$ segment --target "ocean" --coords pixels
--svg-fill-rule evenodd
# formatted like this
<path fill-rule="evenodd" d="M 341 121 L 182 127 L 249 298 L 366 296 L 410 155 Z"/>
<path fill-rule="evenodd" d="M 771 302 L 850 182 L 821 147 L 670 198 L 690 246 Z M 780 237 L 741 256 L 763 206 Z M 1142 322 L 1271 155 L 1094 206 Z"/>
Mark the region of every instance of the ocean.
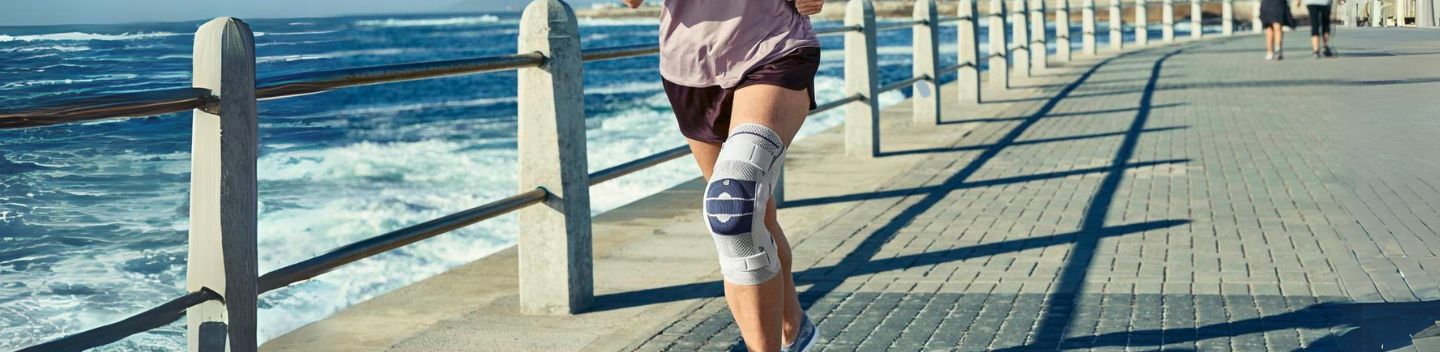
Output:
<path fill-rule="evenodd" d="M 189 113 L 0 132 L 0 351 L 24 347 L 121 319 L 184 294 L 191 119 Z M 339 246 L 508 196 L 516 192 L 515 73 L 505 72 L 351 88 L 287 99 L 260 101 L 259 252 L 261 273 L 320 254 Z M 165 23 L 0 27 L 0 109 L 24 106 L 36 100 L 189 86 L 193 33 L 203 21 Z M 510 54 L 516 51 L 518 13 L 247 19 L 255 33 L 259 77 L 329 69 Z M 513 245 L 517 234 L 514 217 L 505 216 L 392 251 L 260 297 L 260 340 L 273 338 L 349 306 Z M 588 165 L 594 171 L 683 144 L 660 84 L 655 56 L 585 64 Z M 604 212 L 698 176 L 692 160 L 684 158 L 593 188 L 593 213 Z M 656 43 L 657 20 L 580 20 L 585 48 Z M 878 43 L 882 83 L 902 80 L 910 76 L 910 32 L 883 32 Z M 823 57 L 815 93 L 821 103 L 843 97 L 841 37 L 822 37 Z M 185 326 L 180 322 L 102 348 L 108 351 L 183 350 Z M 808 119 L 802 137 L 841 123 L 839 110 Z M 955 26 L 942 26 L 942 67 L 955 63 Z M 879 97 L 885 106 L 904 100 L 909 88 Z M 1080 33 L 1077 22 L 1071 44 L 1079 50 Z M 816 21 L 816 28 L 839 26 L 836 22 Z M 982 27 L 981 58 L 988 56 Z M 1181 23 L 1178 36 L 1188 36 L 1188 24 Z M 1107 48 L 1103 22 L 1099 45 Z M 1160 38 L 1158 24 L 1150 37 Z"/>

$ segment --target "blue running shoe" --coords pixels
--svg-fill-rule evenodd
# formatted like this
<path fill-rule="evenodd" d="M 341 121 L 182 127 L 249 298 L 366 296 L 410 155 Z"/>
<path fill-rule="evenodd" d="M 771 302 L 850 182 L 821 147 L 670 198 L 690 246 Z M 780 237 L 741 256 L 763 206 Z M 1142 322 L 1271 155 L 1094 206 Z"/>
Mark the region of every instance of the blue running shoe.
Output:
<path fill-rule="evenodd" d="M 795 340 L 789 345 L 781 347 L 781 352 L 810 352 L 818 343 L 819 330 L 806 315 L 802 315 L 801 325 Z"/>

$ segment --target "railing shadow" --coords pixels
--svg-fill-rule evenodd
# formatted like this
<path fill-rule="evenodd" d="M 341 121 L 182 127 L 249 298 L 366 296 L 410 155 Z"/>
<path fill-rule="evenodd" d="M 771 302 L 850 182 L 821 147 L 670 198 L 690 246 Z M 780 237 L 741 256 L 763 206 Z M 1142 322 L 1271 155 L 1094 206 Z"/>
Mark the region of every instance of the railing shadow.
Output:
<path fill-rule="evenodd" d="M 1440 319 L 1440 301 L 1379 303 L 1317 303 L 1295 311 L 1230 322 L 1194 327 L 1127 331 L 1058 340 L 1065 349 L 1079 349 L 1124 346 L 1140 348 L 1193 342 L 1213 337 L 1234 336 L 1284 330 L 1350 328 L 1347 332 L 1329 335 L 1308 343 L 1298 351 L 1338 350 L 1347 351 L 1386 351 L 1412 346 L 1412 336 L 1422 331 L 1433 328 Z M 1164 342 L 1136 343 L 1146 340 L 1138 336 L 1165 336 Z M 1029 350 L 1040 346 L 1021 346 L 1012 351 Z"/>
<path fill-rule="evenodd" d="M 1124 139 L 1117 150 L 1105 177 L 1098 186 L 1095 194 L 1082 217 L 1080 227 L 1082 232 L 1097 233 L 1107 228 L 1105 223 L 1125 175 L 1125 170 L 1129 168 L 1139 146 L 1139 140 L 1149 118 L 1153 99 L 1164 62 L 1184 51 L 1182 47 L 1166 53 L 1153 62 L 1148 81 L 1139 101 L 1137 112 Z M 1093 261 L 1101 237 L 1081 237 L 1075 242 L 1070 254 L 1051 290 L 1047 301 L 1052 308 L 1046 310 L 1036 323 L 1035 340 L 1043 343 L 1058 342 L 1075 318 L 1074 309 L 1059 308 L 1077 306 L 1084 290 L 1084 282 Z M 1027 346 L 1028 349 L 1058 347 L 1054 346 Z"/>
<path fill-rule="evenodd" d="M 1009 241 L 879 260 L 872 259 L 888 241 L 919 216 L 939 203 L 954 190 L 978 185 L 1050 177 L 1063 177 L 1058 175 L 1091 172 L 1095 170 L 1073 170 L 1043 176 L 1032 175 L 984 181 L 969 181 L 981 168 L 1007 148 L 1016 144 L 1021 136 L 1037 123 L 1096 72 L 1110 62 L 1142 51 L 1137 51 L 1108 58 L 1091 67 L 1072 83 L 1061 90 L 1037 111 L 1005 134 L 999 141 L 991 145 L 963 168 L 936 186 L 903 190 L 901 195 L 923 196 L 915 203 L 909 206 L 865 237 L 855 250 L 848 253 L 837 263 L 831 266 L 809 269 L 795 274 L 797 284 L 814 284 L 801 294 L 802 303 L 807 305 L 835 290 L 845 277 L 938 263 L 1025 249 L 1073 242 L 1080 239 L 1116 236 L 1184 225 L 1188 220 L 1160 220 L 1114 227 L 1085 229 L 1078 232 Z M 722 290 L 720 281 L 705 282 L 601 295 L 597 296 L 591 311 L 604 311 L 679 300 L 720 296 Z"/>

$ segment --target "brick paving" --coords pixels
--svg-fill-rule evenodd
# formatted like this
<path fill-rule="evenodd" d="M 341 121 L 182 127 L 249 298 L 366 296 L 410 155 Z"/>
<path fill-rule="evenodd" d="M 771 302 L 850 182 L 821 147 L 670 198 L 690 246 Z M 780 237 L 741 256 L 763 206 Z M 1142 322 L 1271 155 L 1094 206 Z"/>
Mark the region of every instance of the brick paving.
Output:
<path fill-rule="evenodd" d="M 1104 60 L 1092 67 L 1071 70 L 1073 83 L 1044 88 L 1044 95 L 1014 99 L 1006 115 L 953 122 L 978 124 L 973 133 L 949 148 L 894 153 L 927 153 L 927 162 L 897 178 L 887 188 L 868 193 L 791 201 L 788 207 L 849 202 L 855 205 L 795 244 L 796 276 L 807 313 L 821 325 L 823 351 L 1136 350 L 1271 350 L 1292 351 L 1431 350 L 1440 317 L 1440 123 L 1440 49 L 1440 30 L 1341 30 L 1336 46 L 1346 57 L 1334 60 L 1309 60 L 1307 39 L 1294 37 L 1288 42 L 1292 60 L 1264 63 L 1255 37 L 1157 47 Z M 723 298 L 709 298 L 640 345 L 638 350 L 743 350 Z"/>

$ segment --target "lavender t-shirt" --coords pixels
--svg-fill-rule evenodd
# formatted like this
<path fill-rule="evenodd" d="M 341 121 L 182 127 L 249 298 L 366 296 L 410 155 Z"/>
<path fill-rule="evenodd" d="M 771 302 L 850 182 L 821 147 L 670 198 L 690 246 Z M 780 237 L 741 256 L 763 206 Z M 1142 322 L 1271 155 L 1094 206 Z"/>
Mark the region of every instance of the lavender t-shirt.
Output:
<path fill-rule="evenodd" d="M 812 30 L 808 17 L 800 15 L 789 0 L 664 0 L 660 28 L 660 69 L 662 77 L 675 84 L 693 87 L 719 86 L 725 88 L 734 88 L 750 68 L 769 62 L 802 47 L 819 47 L 819 42 Z"/>

